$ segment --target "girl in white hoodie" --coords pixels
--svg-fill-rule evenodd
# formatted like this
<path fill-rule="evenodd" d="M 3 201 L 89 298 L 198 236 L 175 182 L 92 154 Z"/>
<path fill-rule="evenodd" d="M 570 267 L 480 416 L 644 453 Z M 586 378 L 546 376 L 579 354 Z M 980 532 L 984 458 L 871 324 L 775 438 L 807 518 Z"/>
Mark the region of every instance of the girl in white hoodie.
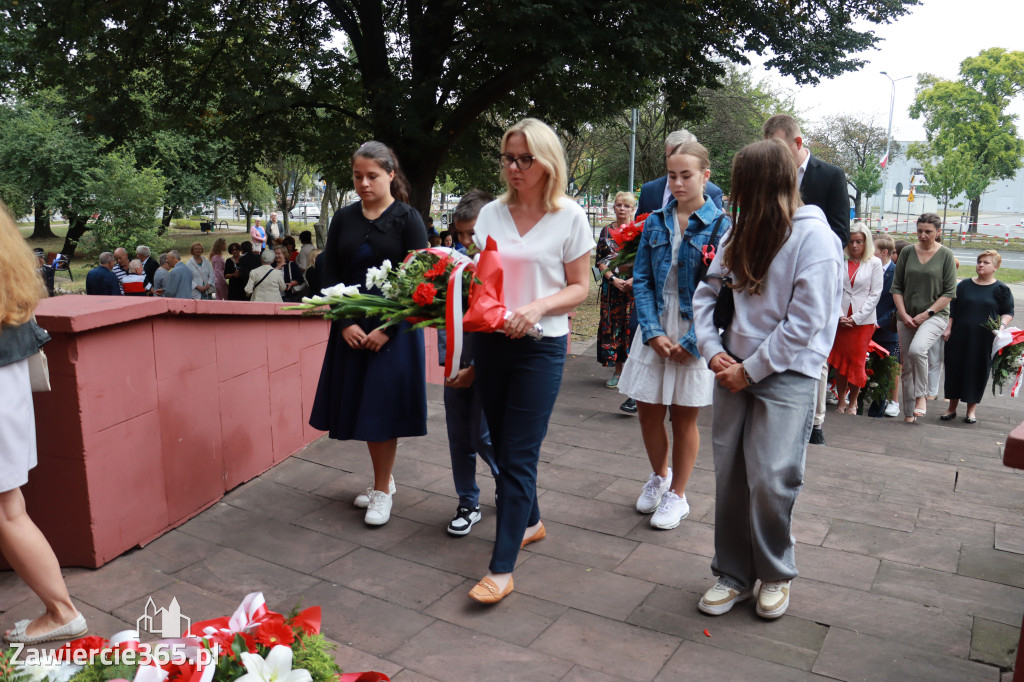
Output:
<path fill-rule="evenodd" d="M 756 581 L 760 581 L 756 611 L 763 618 L 777 618 L 787 611 L 791 579 L 796 576 L 791 514 L 802 483 L 806 451 L 813 419 L 818 378 L 836 332 L 841 300 L 842 247 L 818 206 L 802 206 L 792 154 L 781 140 L 769 139 L 746 146 L 734 157 L 732 176 L 732 228 L 693 299 L 698 348 L 716 374 L 712 430 L 716 483 L 715 548 L 712 570 L 719 580 L 700 600 L 699 610 L 717 616 L 752 596 Z M 721 337 L 713 317 L 723 284 L 731 289 L 735 310 Z"/>

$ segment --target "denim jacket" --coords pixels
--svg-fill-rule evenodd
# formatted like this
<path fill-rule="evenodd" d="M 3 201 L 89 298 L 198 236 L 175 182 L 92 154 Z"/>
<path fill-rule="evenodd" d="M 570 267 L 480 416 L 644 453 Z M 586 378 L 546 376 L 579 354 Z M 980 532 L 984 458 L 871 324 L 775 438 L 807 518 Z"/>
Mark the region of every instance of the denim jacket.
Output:
<path fill-rule="evenodd" d="M 650 214 L 644 222 L 633 271 L 633 286 L 636 309 L 643 342 L 647 343 L 654 337 L 666 335 L 660 320 L 663 307 L 663 291 L 671 264 L 672 241 L 676 220 L 676 200 L 673 196 L 665 207 Z M 692 299 L 696 284 L 697 268 L 703 256 L 702 247 L 709 244 L 716 219 L 723 216 L 715 241 L 719 241 L 731 226 L 721 210 L 705 195 L 705 204 L 690 216 L 680 245 L 678 267 L 679 311 L 683 320 L 693 320 Z M 679 342 L 692 356 L 699 357 L 693 325 Z"/>

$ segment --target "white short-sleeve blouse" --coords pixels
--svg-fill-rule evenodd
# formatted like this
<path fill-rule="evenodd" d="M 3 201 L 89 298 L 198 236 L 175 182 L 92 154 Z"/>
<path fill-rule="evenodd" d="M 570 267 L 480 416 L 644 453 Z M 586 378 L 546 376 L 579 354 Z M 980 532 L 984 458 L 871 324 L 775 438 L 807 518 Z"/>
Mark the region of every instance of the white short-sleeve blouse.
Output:
<path fill-rule="evenodd" d="M 481 209 L 475 227 L 475 242 L 480 249 L 484 248 L 488 236 L 495 238 L 504 270 L 504 302 L 510 311 L 534 301 L 555 294 L 567 286 L 564 266 L 582 256 L 596 246 L 585 211 L 575 202 L 563 196 L 559 201 L 560 210 L 546 214 L 525 236 L 520 236 L 506 204 L 497 199 Z M 568 314 L 562 314 L 543 316 L 540 322 L 545 337 L 559 337 L 569 333 Z"/>

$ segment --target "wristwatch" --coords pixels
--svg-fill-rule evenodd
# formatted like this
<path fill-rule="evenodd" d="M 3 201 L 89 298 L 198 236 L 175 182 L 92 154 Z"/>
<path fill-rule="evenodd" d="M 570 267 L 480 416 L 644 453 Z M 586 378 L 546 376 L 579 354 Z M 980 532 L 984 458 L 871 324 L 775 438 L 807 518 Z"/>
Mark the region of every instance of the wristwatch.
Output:
<path fill-rule="evenodd" d="M 935 311 L 929 308 L 927 311 L 929 317 L 931 317 L 935 315 L 936 313 Z"/>
<path fill-rule="evenodd" d="M 744 366 L 743 371 L 743 372 L 745 379 L 749 385 L 754 385 L 755 383 L 750 376 L 745 367 Z"/>

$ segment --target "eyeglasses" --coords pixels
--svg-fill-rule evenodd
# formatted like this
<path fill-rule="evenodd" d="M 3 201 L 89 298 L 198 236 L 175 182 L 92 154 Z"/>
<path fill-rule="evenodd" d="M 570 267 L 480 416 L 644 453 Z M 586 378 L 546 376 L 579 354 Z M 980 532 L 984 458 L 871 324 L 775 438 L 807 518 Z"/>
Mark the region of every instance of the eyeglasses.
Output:
<path fill-rule="evenodd" d="M 503 168 L 508 169 L 514 164 L 521 170 L 527 170 L 531 167 L 535 157 L 527 154 L 516 157 L 509 154 L 500 154 L 499 159 L 500 163 Z"/>

